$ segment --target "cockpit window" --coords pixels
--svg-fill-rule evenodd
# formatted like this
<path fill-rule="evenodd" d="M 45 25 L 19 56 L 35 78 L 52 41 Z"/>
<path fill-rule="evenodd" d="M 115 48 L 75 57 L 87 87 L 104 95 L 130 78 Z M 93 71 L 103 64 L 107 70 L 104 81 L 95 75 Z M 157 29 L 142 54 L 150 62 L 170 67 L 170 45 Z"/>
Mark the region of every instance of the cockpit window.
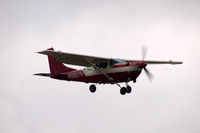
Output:
<path fill-rule="evenodd" d="M 104 69 L 108 67 L 108 62 L 104 62 L 106 63 L 101 63 L 97 65 L 96 66 L 101 69 Z M 93 66 L 89 66 L 91 67 L 88 67 L 88 71 L 95 70 L 97 69 Z"/>
<path fill-rule="evenodd" d="M 110 66 L 120 63 L 126 63 L 126 61 L 121 59 L 111 59 L 110 62 Z"/>
<path fill-rule="evenodd" d="M 103 63 L 102 63 L 98 65 L 97 65 L 100 69 L 104 69 L 107 68 L 108 64 L 107 62 Z"/>

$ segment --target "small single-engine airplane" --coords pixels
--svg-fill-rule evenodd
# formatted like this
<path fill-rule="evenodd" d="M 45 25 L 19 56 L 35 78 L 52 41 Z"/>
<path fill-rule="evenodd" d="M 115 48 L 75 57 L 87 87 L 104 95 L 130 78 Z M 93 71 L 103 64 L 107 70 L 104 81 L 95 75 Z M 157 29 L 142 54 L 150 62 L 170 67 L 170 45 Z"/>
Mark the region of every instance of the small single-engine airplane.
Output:
<path fill-rule="evenodd" d="M 54 79 L 72 81 L 76 81 L 88 83 L 94 83 L 90 85 L 89 89 L 93 94 L 96 90 L 96 86 L 93 84 L 117 84 L 120 88 L 120 93 L 123 95 L 132 91 L 131 87 L 128 84 L 128 82 L 132 81 L 135 83 L 137 78 L 140 74 L 143 69 L 146 73 L 149 79 L 151 80 L 152 79 L 152 75 L 146 68 L 147 64 L 182 64 L 182 62 L 174 61 L 154 61 L 144 60 L 144 58 L 146 54 L 146 49 L 142 49 L 142 56 L 143 54 L 142 60 L 128 60 L 120 59 L 106 58 L 98 57 L 83 55 L 68 53 L 63 52 L 59 51 L 54 51 L 53 47 L 48 49 L 37 53 L 48 55 L 49 65 L 50 69 L 50 73 L 38 73 L 34 75 L 45 76 L 46 76 Z M 85 68 L 81 70 L 79 70 L 65 66 L 63 63 L 69 64 L 72 65 L 84 66 Z M 125 82 L 126 86 L 127 87 L 121 87 L 119 83 Z"/>

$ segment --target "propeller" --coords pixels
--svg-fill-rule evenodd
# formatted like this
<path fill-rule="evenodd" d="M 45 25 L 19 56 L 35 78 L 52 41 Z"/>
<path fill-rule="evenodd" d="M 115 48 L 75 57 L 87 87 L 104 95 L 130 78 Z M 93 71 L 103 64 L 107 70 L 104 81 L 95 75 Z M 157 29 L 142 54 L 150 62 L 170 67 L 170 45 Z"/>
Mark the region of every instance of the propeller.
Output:
<path fill-rule="evenodd" d="M 152 81 L 153 79 L 153 74 L 146 68 L 146 64 L 145 66 L 143 68 L 149 80 Z M 143 63 L 147 64 L 144 62 L 144 60 L 145 59 L 147 52 L 147 47 L 146 46 L 142 46 L 142 63 Z"/>
<path fill-rule="evenodd" d="M 147 53 L 147 47 L 143 45 L 142 48 L 142 60 L 143 62 L 145 58 Z"/>
<path fill-rule="evenodd" d="M 146 68 L 144 68 L 144 70 L 149 80 L 152 81 L 153 79 L 153 74 Z"/>

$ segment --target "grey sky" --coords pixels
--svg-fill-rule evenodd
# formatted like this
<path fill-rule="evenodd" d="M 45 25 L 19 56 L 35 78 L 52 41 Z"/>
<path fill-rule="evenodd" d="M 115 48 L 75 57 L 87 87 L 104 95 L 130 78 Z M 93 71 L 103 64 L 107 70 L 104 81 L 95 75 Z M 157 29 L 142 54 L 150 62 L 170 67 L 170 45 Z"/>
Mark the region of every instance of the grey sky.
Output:
<path fill-rule="evenodd" d="M 196 0 L 142 0 L 138 1 L 130 0 L 87 0 L 83 1 L 79 0 L 70 1 L 66 0 L 33 0 L 0 0 L 0 58 L 1 62 L 0 67 L 1 78 L 0 91 L 0 132 L 3 133 L 63 133 L 69 132 L 74 133 L 95 133 L 112 132 L 119 133 L 123 132 L 130 133 L 135 132 L 140 133 L 144 133 L 148 132 L 153 133 L 175 133 L 179 132 L 186 133 L 199 133 L 200 129 L 199 125 L 200 121 L 199 75 L 200 41 L 200 1 Z M 39 72 L 49 72 L 47 57 L 34 53 L 52 46 L 57 50 L 82 54 L 87 54 L 97 56 L 122 58 L 131 59 L 141 59 L 141 45 L 146 45 L 149 49 L 146 59 L 161 60 L 181 60 L 185 64 L 176 66 L 167 65 L 147 66 L 156 77 L 151 84 L 144 73 L 141 74 L 136 84 L 130 83 L 133 88 L 133 93 L 125 96 L 120 95 L 118 86 L 114 85 L 98 85 L 96 94 L 92 94 L 88 91 L 89 84 L 70 82 L 66 82 L 40 77 L 36 77 L 31 74 Z"/>

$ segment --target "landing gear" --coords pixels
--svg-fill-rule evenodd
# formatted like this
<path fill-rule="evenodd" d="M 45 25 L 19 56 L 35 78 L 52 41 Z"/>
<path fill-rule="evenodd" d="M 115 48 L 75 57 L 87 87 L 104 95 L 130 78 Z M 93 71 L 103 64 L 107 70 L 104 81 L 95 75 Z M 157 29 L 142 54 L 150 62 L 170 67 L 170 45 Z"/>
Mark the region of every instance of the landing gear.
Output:
<path fill-rule="evenodd" d="M 126 90 L 127 93 L 131 93 L 132 89 L 129 85 L 127 85 Z"/>
<path fill-rule="evenodd" d="M 121 89 L 120 88 L 120 93 L 121 95 L 125 95 L 127 93 L 131 93 L 132 89 L 127 83 L 126 86 L 127 87 L 122 87 L 118 84 L 117 84 Z"/>
<path fill-rule="evenodd" d="M 96 90 L 96 86 L 92 84 L 92 86 L 91 84 L 89 88 L 90 92 L 94 93 Z"/>
<path fill-rule="evenodd" d="M 126 88 L 124 87 L 123 86 L 120 90 L 121 95 L 125 95 L 126 93 Z"/>
<path fill-rule="evenodd" d="M 126 95 L 124 94 L 128 93 L 126 94 L 131 93 L 132 90 L 131 86 L 128 85 L 128 83 L 126 83 L 126 87 L 121 87 L 120 84 L 116 83 L 120 88 L 120 94 L 122 95 Z M 89 87 L 90 92 L 92 93 L 96 92 L 96 86 L 93 84 L 92 83 Z"/>

